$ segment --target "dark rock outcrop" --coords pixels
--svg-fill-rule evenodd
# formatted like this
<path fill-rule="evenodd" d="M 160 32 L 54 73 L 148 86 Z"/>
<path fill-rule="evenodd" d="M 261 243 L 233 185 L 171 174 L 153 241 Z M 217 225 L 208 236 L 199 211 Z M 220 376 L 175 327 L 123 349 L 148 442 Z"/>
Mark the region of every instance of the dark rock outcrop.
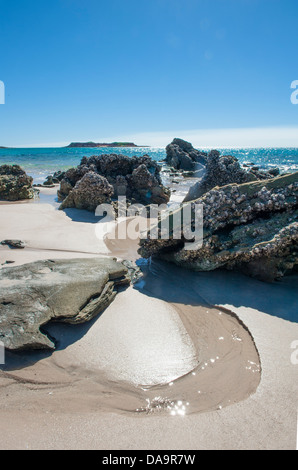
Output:
<path fill-rule="evenodd" d="M 10 166 L 8 165 L 0 166 L 0 200 L 12 201 L 16 201 L 21 200 L 30 199 L 34 198 L 34 190 L 32 186 L 33 178 L 29 176 L 17 165 Z"/>
<path fill-rule="evenodd" d="M 175 138 L 171 144 L 166 147 L 167 156 L 165 161 L 169 166 L 180 170 L 193 171 L 200 170 L 206 162 L 206 158 L 207 154 L 194 149 L 190 143 L 183 140 Z"/>
<path fill-rule="evenodd" d="M 47 177 L 43 185 L 36 185 L 39 186 L 48 187 L 52 187 L 55 185 L 60 183 L 64 177 L 66 172 L 58 171 L 51 175 L 47 176 Z"/>
<path fill-rule="evenodd" d="M 185 199 L 185 202 L 192 201 L 200 197 L 204 194 L 217 186 L 222 186 L 234 183 L 239 184 L 261 180 L 267 180 L 276 177 L 280 175 L 280 171 L 277 167 L 269 170 L 263 170 L 252 164 L 245 164 L 241 166 L 237 158 L 233 156 L 227 155 L 221 156 L 217 150 L 213 150 L 207 155 L 206 162 L 206 171 L 202 178 L 190 188 L 189 192 Z"/>
<path fill-rule="evenodd" d="M 195 203 L 203 205 L 204 211 L 204 238 L 202 248 L 191 250 L 185 249 L 183 237 L 179 240 L 174 240 L 172 236 L 167 240 L 150 240 L 150 232 L 147 240 L 141 241 L 140 254 L 146 258 L 154 255 L 175 263 L 180 266 L 199 271 L 210 271 L 220 268 L 238 270 L 264 281 L 271 281 L 279 278 L 297 268 L 298 260 L 298 172 L 264 181 L 258 181 L 239 185 L 233 184 L 212 189 L 191 204 L 195 207 Z M 169 215 L 171 227 L 172 215 Z"/>
<path fill-rule="evenodd" d="M 78 167 L 68 170 L 61 182 L 58 194 L 59 200 L 64 202 L 60 208 L 73 207 L 77 207 L 75 200 L 71 193 L 78 190 L 78 185 L 87 173 L 92 173 L 97 176 L 106 180 L 107 184 L 112 187 L 113 192 L 108 191 L 108 197 L 116 199 L 120 196 L 126 196 L 129 203 L 140 203 L 145 205 L 152 204 L 160 204 L 169 202 L 170 192 L 162 184 L 159 165 L 148 156 L 138 157 L 130 157 L 122 155 L 113 154 L 109 155 L 94 156 L 89 158 L 84 157 Z M 84 184 L 84 188 L 79 192 L 85 193 L 84 200 L 88 201 L 88 184 Z M 89 210 L 95 210 L 94 205 L 86 204 L 84 208 L 81 204 L 80 207 Z M 107 194 L 105 191 L 102 195 L 106 198 Z M 96 196 L 100 196 L 100 191 L 98 191 Z M 70 201 L 71 206 L 67 206 Z M 106 188 L 106 184 L 102 186 Z"/>
<path fill-rule="evenodd" d="M 74 324 L 78 324 L 86 322 L 98 315 L 113 301 L 117 292 L 117 286 L 128 285 L 130 281 L 126 267 L 112 259 L 94 259 L 50 260 L 32 263 L 17 267 L 3 268 L 0 272 L 0 339 L 8 350 L 37 349 L 55 349 L 54 341 L 41 331 L 42 327 L 51 321 L 56 321 Z"/>
<path fill-rule="evenodd" d="M 222 186 L 233 183 L 240 184 L 251 181 L 255 181 L 259 179 L 256 175 L 241 168 L 239 161 L 234 156 L 220 156 L 220 152 L 213 150 L 207 155 L 206 168 L 206 172 L 203 179 L 190 188 L 189 192 L 185 199 L 185 202 L 197 199 L 210 190 L 217 186 Z"/>
<path fill-rule="evenodd" d="M 275 177 L 279 176 L 280 174 L 280 169 L 278 168 L 273 168 L 269 170 L 268 171 L 267 173 L 272 176 Z"/>
<path fill-rule="evenodd" d="M 65 175 L 65 171 L 59 171 L 61 170 L 57 171 L 52 175 L 53 182 L 56 184 L 60 182 L 61 182 Z"/>
<path fill-rule="evenodd" d="M 9 246 L 10 248 L 19 249 L 24 249 L 25 247 L 25 243 L 20 240 L 5 240 L 0 243 L 0 244 Z"/>

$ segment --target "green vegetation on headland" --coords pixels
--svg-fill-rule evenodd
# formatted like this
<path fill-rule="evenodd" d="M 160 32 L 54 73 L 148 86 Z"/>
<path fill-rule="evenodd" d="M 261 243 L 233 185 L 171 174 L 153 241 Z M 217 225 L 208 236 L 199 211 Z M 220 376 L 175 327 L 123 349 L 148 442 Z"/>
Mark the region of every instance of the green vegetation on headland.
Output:
<path fill-rule="evenodd" d="M 141 147 L 135 144 L 130 142 L 118 142 L 108 143 L 104 143 L 84 142 L 86 143 L 78 142 L 72 142 L 71 144 L 66 147 L 69 148 L 80 148 L 87 147 L 91 148 L 106 147 Z M 142 147 L 146 147 L 144 146 L 140 146 Z"/>

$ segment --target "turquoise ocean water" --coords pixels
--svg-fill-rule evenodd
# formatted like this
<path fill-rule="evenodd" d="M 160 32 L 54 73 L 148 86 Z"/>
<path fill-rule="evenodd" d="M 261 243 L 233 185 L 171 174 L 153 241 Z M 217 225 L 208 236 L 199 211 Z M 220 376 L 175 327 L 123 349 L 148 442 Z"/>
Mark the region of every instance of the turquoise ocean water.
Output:
<path fill-rule="evenodd" d="M 40 149 L 36 148 L 16 149 L 0 149 L 0 165 L 7 164 L 19 164 L 29 175 L 33 176 L 35 183 L 43 182 L 46 176 L 53 173 L 58 170 L 65 170 L 71 167 L 77 166 L 83 156 L 88 156 L 115 153 L 131 156 L 135 155 L 140 156 L 147 154 L 152 157 L 155 161 L 160 161 L 164 159 L 166 155 L 165 148 L 152 148 L 44 148 Z M 298 171 L 298 148 L 260 148 L 258 149 L 220 149 L 221 154 L 226 155 L 232 155 L 237 157 L 241 163 L 250 162 L 262 167 L 260 168 L 280 167 L 283 172 L 289 172 Z"/>

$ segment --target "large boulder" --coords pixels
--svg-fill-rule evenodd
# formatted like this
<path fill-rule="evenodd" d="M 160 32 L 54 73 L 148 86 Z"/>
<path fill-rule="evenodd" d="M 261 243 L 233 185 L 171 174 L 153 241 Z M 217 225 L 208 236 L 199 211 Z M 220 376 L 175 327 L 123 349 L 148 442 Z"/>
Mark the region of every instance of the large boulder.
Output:
<path fill-rule="evenodd" d="M 115 154 L 94 156 L 89 158 L 85 157 L 82 160 L 80 165 L 67 171 L 62 179 L 58 193 L 59 200 L 63 202 L 60 208 L 73 207 L 77 207 L 74 203 L 74 198 L 70 193 L 76 192 L 82 180 L 84 183 L 83 190 L 84 190 L 86 202 L 89 196 L 88 179 L 86 175 L 91 173 L 106 180 L 113 190 L 112 194 L 103 193 L 103 196 L 108 196 L 116 199 L 120 196 L 126 196 L 129 203 L 139 203 L 147 205 L 152 204 L 160 204 L 167 203 L 170 198 L 170 191 L 163 186 L 161 179 L 159 165 L 148 156 L 138 157 L 131 157 Z M 90 205 L 86 204 L 83 208 L 94 211 L 94 204 Z M 100 189 L 96 194 L 100 196 Z"/>
<path fill-rule="evenodd" d="M 117 292 L 117 286 L 129 284 L 128 271 L 125 266 L 110 258 L 100 259 L 53 260 L 41 261 L 17 267 L 3 268 L 0 272 L 0 339 L 8 350 L 37 349 L 55 349 L 55 341 L 42 332 L 41 328 L 51 321 L 56 321 L 74 324 L 78 324 L 86 322 L 98 315 L 113 301 Z"/>
<path fill-rule="evenodd" d="M 167 203 L 169 199 L 169 191 L 164 187 L 160 183 L 155 174 L 152 174 L 148 169 L 145 164 L 142 164 L 133 171 L 132 175 L 128 178 L 129 186 L 132 190 L 131 198 L 134 202 L 144 204 L 146 205 L 150 203 L 155 204 L 160 204 Z"/>
<path fill-rule="evenodd" d="M 239 162 L 236 157 L 230 156 L 220 156 L 220 152 L 213 150 L 207 155 L 206 168 L 206 172 L 203 178 L 190 188 L 189 192 L 185 199 L 185 202 L 191 201 L 196 199 L 217 186 L 222 186 L 233 183 L 241 184 L 246 182 L 259 180 L 258 176 L 250 171 L 247 171 L 241 167 Z M 267 179 L 270 177 L 267 174 Z"/>
<path fill-rule="evenodd" d="M 192 171 L 200 170 L 206 162 L 206 158 L 207 154 L 199 151 L 193 148 L 192 144 L 181 139 L 175 138 L 172 143 L 167 146 L 166 149 L 167 156 L 165 161 L 169 166 L 179 170 Z"/>
<path fill-rule="evenodd" d="M 181 235 L 181 240 L 174 239 L 171 233 L 168 240 L 158 240 L 150 239 L 150 232 L 147 239 L 141 241 L 140 254 L 146 258 L 154 255 L 183 267 L 199 271 L 210 271 L 220 268 L 239 270 L 247 274 L 264 281 L 273 281 L 298 268 L 298 172 L 269 180 L 246 183 L 240 185 L 234 184 L 214 188 L 192 203 L 193 208 L 198 204 L 202 204 L 204 211 L 204 232 L 203 247 L 192 250 L 185 248 L 185 241 Z M 172 225 L 173 215 L 169 215 L 169 226 Z M 194 219 L 192 223 L 194 229 Z"/>
<path fill-rule="evenodd" d="M 33 182 L 33 178 L 29 176 L 17 165 L 10 166 L 8 165 L 0 166 L 0 200 L 12 201 L 16 201 L 21 200 L 30 199 L 34 198 L 34 190 L 32 186 Z"/>
<path fill-rule="evenodd" d="M 72 208 L 83 209 L 94 212 L 98 205 L 111 202 L 111 197 L 114 193 L 113 187 L 108 183 L 107 179 L 91 171 L 84 175 L 82 179 L 78 181 L 74 187 L 69 193 L 61 205 L 59 209 Z"/>

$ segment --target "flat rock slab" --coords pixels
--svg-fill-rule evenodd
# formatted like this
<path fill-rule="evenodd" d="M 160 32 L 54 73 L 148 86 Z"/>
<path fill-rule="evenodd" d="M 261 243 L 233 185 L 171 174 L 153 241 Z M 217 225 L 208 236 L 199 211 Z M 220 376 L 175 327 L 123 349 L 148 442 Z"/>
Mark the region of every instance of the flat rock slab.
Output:
<path fill-rule="evenodd" d="M 128 285 L 130 282 L 127 267 L 111 258 L 55 260 L 40 261 L 16 267 L 3 268 L 0 272 L 0 339 L 8 350 L 37 349 L 55 349 L 54 340 L 49 338 L 40 331 L 41 327 L 54 320 L 74 324 L 83 323 L 89 321 L 102 312 L 115 298 L 117 291 L 116 287 L 120 285 Z"/>

